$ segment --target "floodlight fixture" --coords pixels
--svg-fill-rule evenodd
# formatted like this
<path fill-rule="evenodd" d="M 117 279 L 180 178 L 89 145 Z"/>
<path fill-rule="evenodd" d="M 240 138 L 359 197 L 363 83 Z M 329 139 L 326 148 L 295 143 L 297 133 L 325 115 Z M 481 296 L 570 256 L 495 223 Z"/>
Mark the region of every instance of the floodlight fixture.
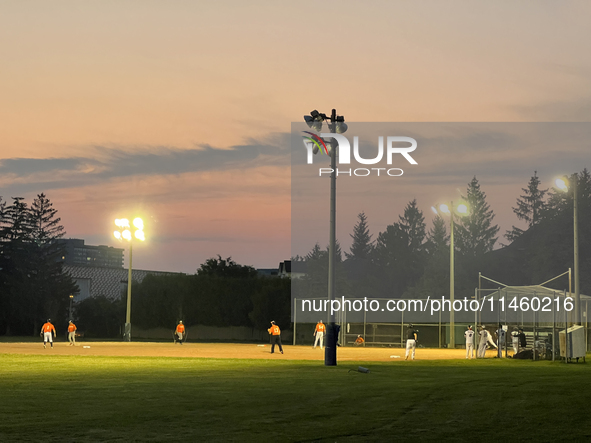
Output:
<path fill-rule="evenodd" d="M 348 126 L 345 122 L 344 124 L 344 119 L 343 117 L 343 121 L 337 121 L 336 126 L 336 133 L 341 134 L 342 134 L 347 131 L 348 127 Z"/>
<path fill-rule="evenodd" d="M 143 230 L 144 226 L 144 224 L 142 219 L 138 217 L 133 220 L 133 224 L 137 229 L 142 230 Z"/>
<path fill-rule="evenodd" d="M 563 191 L 568 191 L 568 187 L 567 180 L 564 178 L 557 178 L 555 181 L 557 188 Z"/>

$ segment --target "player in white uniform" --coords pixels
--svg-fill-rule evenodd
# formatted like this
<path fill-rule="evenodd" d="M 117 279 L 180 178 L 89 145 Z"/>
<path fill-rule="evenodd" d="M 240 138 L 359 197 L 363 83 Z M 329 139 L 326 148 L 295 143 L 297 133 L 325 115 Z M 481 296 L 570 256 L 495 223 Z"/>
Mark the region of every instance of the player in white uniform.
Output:
<path fill-rule="evenodd" d="M 480 335 L 479 346 L 477 354 L 478 359 L 479 358 L 485 358 L 485 356 L 489 334 L 484 325 L 481 325 L 481 330 L 479 334 Z"/>
<path fill-rule="evenodd" d="M 506 345 L 505 340 L 505 331 L 502 326 L 502 324 L 499 324 L 499 327 L 497 331 L 496 330 L 497 335 L 497 339 L 498 357 L 501 358 L 503 357 L 502 350 L 504 345 Z"/>
<path fill-rule="evenodd" d="M 470 358 L 471 359 L 473 358 L 474 354 L 474 337 L 475 333 L 473 330 L 471 325 L 469 325 L 467 331 L 465 331 L 466 351 L 466 359 Z"/>
<path fill-rule="evenodd" d="M 514 351 L 514 355 L 518 353 L 519 351 L 519 333 L 517 328 L 515 327 L 514 327 L 512 332 L 511 332 L 513 351 Z"/>

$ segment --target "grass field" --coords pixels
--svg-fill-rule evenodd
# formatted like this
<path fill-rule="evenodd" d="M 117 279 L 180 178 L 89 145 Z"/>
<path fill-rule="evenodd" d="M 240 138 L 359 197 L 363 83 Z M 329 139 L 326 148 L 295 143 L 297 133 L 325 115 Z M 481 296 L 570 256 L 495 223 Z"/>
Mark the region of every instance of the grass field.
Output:
<path fill-rule="evenodd" d="M 127 441 L 324 441 L 328 442 L 387 441 L 460 441 L 476 439 L 480 441 L 545 441 L 558 440 L 584 441 L 591 438 L 590 404 L 591 394 L 591 365 L 490 359 L 484 360 L 450 360 L 378 362 L 373 361 L 345 362 L 336 367 L 325 367 L 318 361 L 291 360 L 53 355 L 0 354 L 0 441 Z M 349 371 L 359 365 L 371 368 L 370 374 Z"/>

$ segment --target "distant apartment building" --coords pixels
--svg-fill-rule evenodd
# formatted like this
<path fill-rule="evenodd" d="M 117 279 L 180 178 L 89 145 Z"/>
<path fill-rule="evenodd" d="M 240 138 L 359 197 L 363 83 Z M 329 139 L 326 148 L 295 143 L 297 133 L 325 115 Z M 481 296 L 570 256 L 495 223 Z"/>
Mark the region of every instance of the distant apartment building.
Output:
<path fill-rule="evenodd" d="M 89 266 L 100 267 L 123 268 L 123 255 L 124 249 L 101 245 L 97 246 L 85 245 L 85 241 L 81 239 L 60 239 L 59 242 L 65 246 L 64 254 L 62 255 L 61 260 L 64 264 L 74 266 Z"/>
<path fill-rule="evenodd" d="M 83 239 L 60 239 L 59 242 L 64 245 L 64 252 L 60 260 L 64 263 L 63 270 L 72 277 L 79 288 L 79 292 L 75 296 L 75 301 L 79 302 L 89 297 L 104 296 L 111 299 L 120 298 L 127 286 L 128 270 L 124 268 L 124 249 L 107 246 L 96 246 L 86 245 Z M 167 272 L 132 269 L 132 281 L 141 282 L 147 274 L 160 275 L 171 275 L 176 273 Z"/>

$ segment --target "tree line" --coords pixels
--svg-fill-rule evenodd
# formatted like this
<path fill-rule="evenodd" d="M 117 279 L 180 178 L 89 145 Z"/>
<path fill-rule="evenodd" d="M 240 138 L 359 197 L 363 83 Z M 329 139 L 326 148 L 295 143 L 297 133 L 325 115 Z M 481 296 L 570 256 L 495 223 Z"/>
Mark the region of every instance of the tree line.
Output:
<path fill-rule="evenodd" d="M 148 329 L 159 327 L 173 329 L 180 319 L 189 328 L 194 325 L 217 326 L 242 326 L 262 330 L 267 328 L 271 319 L 287 327 L 290 322 L 290 279 L 262 277 L 253 267 L 238 264 L 230 258 L 223 259 L 219 257 L 206 260 L 194 274 L 147 275 L 142 282 L 132 282 L 132 309 L 131 316 L 133 326 Z M 80 303 L 76 311 L 80 325 L 88 336 L 101 337 L 115 337 L 120 335 L 120 328 L 125 318 L 126 300 L 125 290 L 120 300 L 109 300 L 104 297 L 89 298 Z"/>
<path fill-rule="evenodd" d="M 498 248 L 500 227 L 494 223 L 495 215 L 476 176 L 469 182 L 465 192 L 454 204 L 465 203 L 468 208 L 467 215 L 454 213 L 455 290 L 458 297 L 470 297 L 478 283 L 478 272 L 496 280 L 511 285 L 523 285 L 538 284 L 573 267 L 573 186 L 567 192 L 543 188 L 536 171 L 518 198 L 512 210 L 524 228 L 514 226 L 503 235 L 507 243 Z M 402 215 L 374 237 L 370 230 L 367 215 L 361 212 L 351 234 L 352 242 L 350 249 L 343 254 L 337 241 L 336 288 L 337 297 L 420 298 L 449 296 L 450 262 L 450 218 L 439 211 L 428 229 L 424 214 L 414 198 L 406 206 Z M 568 180 L 572 185 L 576 179 L 578 190 L 579 250 L 581 291 L 591 291 L 591 279 L 587 271 L 591 265 L 591 225 L 585 222 L 591 215 L 591 174 L 585 169 L 579 173 L 571 175 Z M 328 251 L 316 244 L 305 257 L 297 256 L 291 260 L 304 263 L 306 274 L 304 278 L 293 282 L 293 295 L 299 298 L 325 298 L 327 293 Z M 566 280 L 552 283 L 559 289 L 567 287 Z"/>

